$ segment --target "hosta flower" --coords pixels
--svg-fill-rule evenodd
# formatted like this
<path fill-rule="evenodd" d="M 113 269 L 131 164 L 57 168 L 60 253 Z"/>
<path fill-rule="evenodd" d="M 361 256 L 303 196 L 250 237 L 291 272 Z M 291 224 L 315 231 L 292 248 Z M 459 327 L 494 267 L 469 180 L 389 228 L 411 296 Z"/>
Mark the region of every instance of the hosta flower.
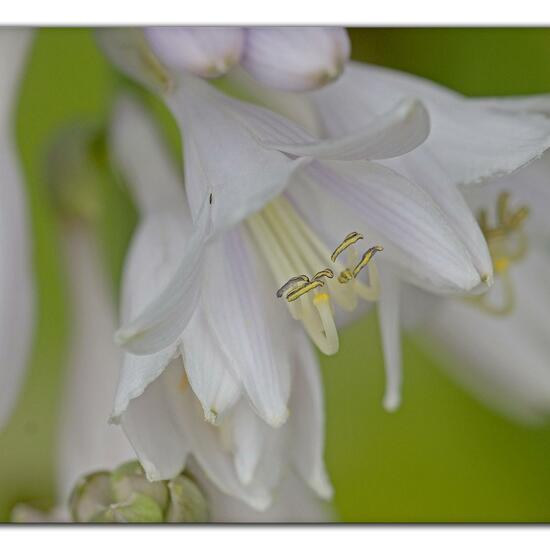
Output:
<path fill-rule="evenodd" d="M 0 361 L 0 429 L 5 424 L 14 406 L 23 380 L 31 343 L 33 323 L 33 286 L 31 274 L 28 217 L 23 181 L 15 146 L 14 112 L 17 98 L 17 90 L 32 35 L 31 31 L 18 29 L 0 29 L 0 247 Z"/>
<path fill-rule="evenodd" d="M 440 349 L 453 353 L 443 364 L 453 376 L 487 403 L 518 419 L 534 422 L 547 418 L 550 407 L 550 334 L 548 330 L 547 314 L 550 309 L 550 297 L 547 274 L 550 267 L 550 230 L 547 213 L 550 202 L 550 159 L 546 153 L 541 159 L 507 177 L 500 178 L 479 187 L 463 189 L 463 193 L 476 216 L 488 243 L 494 265 L 495 283 L 487 293 L 467 300 L 432 300 L 419 326 L 430 341 L 440 341 Z"/>
<path fill-rule="evenodd" d="M 115 319 L 113 301 L 91 223 L 98 214 L 94 191 L 97 174 L 87 160 L 86 150 L 93 134 L 79 128 L 69 132 L 59 141 L 52 156 L 50 175 L 56 199 L 63 215 L 62 237 L 71 309 L 70 353 L 63 386 L 56 469 L 57 503 L 55 509 L 47 513 L 39 511 L 25 504 L 17 504 L 12 513 L 12 522 L 149 522 L 308 521 L 323 521 L 330 518 L 328 512 L 307 486 L 292 473 L 284 476 L 272 506 L 266 512 L 259 512 L 219 491 L 195 461 L 186 460 L 185 471 L 179 471 L 165 481 L 148 482 L 141 467 L 133 461 L 136 455 L 119 427 L 107 423 L 119 370 L 121 353 L 111 340 Z M 202 413 L 198 412 L 196 420 L 203 424 Z M 162 401 L 154 404 L 158 409 L 164 406 Z M 148 412 L 154 417 L 154 409 Z"/>
<path fill-rule="evenodd" d="M 126 353 L 113 414 L 121 423 L 150 478 L 154 480 L 171 478 L 183 469 L 189 457 L 193 457 L 210 480 L 223 492 L 237 497 L 258 509 L 266 509 L 271 501 L 271 491 L 289 475 L 288 470 L 293 469 L 322 497 L 330 497 L 331 489 L 323 464 L 324 418 L 322 390 L 316 360 L 302 333 L 294 334 L 276 306 L 272 315 L 257 308 L 276 300 L 268 274 L 262 278 L 265 269 L 254 255 L 251 242 L 246 240 L 241 251 L 242 285 L 252 278 L 265 289 L 265 296 L 252 287 L 253 296 L 234 312 L 235 329 L 245 333 L 233 344 L 240 346 L 241 364 L 232 364 L 237 348 L 227 347 L 208 323 L 210 310 L 198 306 L 182 336 L 165 350 L 143 355 Z M 123 175 L 133 191 L 141 213 L 141 222 L 131 247 L 123 275 L 122 319 L 134 317 L 176 273 L 182 254 L 192 238 L 192 223 L 182 185 L 152 125 L 141 108 L 131 99 L 123 99 L 118 105 L 113 127 L 112 146 Z M 226 252 L 216 247 L 211 250 L 220 264 L 207 266 L 199 278 L 214 274 L 215 269 L 227 281 L 220 290 L 235 294 L 239 289 L 227 286 L 234 274 L 224 259 Z M 270 426 L 259 418 L 246 396 L 247 391 L 265 418 L 272 413 L 270 407 L 278 406 L 279 394 L 286 420 L 287 408 L 292 412 L 289 420 L 281 430 Z M 246 315 L 257 323 L 258 333 L 247 335 Z M 229 332 L 232 327 L 219 319 L 215 327 Z M 279 334 L 266 332 L 270 319 Z"/>
<path fill-rule="evenodd" d="M 525 100 L 514 109 L 495 109 L 492 103 L 469 100 L 429 81 L 394 71 L 362 64 L 351 63 L 340 80 L 333 85 L 310 95 L 330 137 L 336 138 L 354 131 L 373 120 L 395 102 L 412 95 L 418 98 L 426 105 L 431 121 L 431 131 L 427 140 L 408 154 L 381 162 L 412 179 L 430 195 L 462 242 L 482 280 L 490 284 L 493 278 L 493 263 L 497 282 L 501 283 L 503 274 L 499 264 L 494 264 L 494 252 L 490 238 L 487 247 L 483 229 L 475 221 L 475 215 L 458 186 L 482 182 L 509 174 L 542 154 L 550 145 L 550 123 L 546 118 L 528 112 L 528 108 L 541 111 L 544 101 L 540 98 Z M 398 303 L 396 298 L 391 322 L 384 323 L 383 312 L 381 307 L 383 346 L 390 372 L 400 372 L 400 356 Z M 339 197 L 348 209 L 347 221 L 363 219 L 364 214 L 359 203 L 348 193 Z M 391 296 L 398 296 L 401 280 L 422 287 L 423 283 L 403 276 L 403 271 L 391 292 Z M 486 333 L 470 324 L 465 332 L 455 331 L 455 335 L 475 334 L 475 338 L 485 338 Z M 333 196 L 324 196 L 324 209 L 335 209 Z M 458 317 L 446 312 L 442 325 L 452 325 Z M 527 188 L 521 181 L 522 169 L 515 179 L 518 188 Z M 491 208 L 498 201 L 494 196 L 487 206 Z M 502 377 L 504 382 L 509 376 L 503 372 Z M 515 180 L 506 179 L 506 186 Z M 452 339 L 451 332 L 444 332 Z M 466 346 L 465 340 L 461 339 L 461 344 Z M 507 341 L 512 346 L 512 338 Z"/>
<path fill-rule="evenodd" d="M 198 76 L 211 78 L 223 75 L 239 63 L 259 82 L 278 89 L 296 91 L 316 89 L 334 80 L 340 75 L 349 56 L 350 49 L 349 40 L 344 29 L 336 27 L 261 27 L 251 28 L 229 27 L 151 27 L 145 29 L 145 35 L 152 49 L 163 64 L 176 71 L 188 71 Z"/>
<path fill-rule="evenodd" d="M 287 415 L 288 368 L 276 352 L 283 345 L 278 341 L 291 325 L 289 314 L 302 320 L 308 334 L 322 351 L 335 354 L 339 345 L 327 292 L 293 292 L 289 285 L 307 283 L 305 291 L 326 288 L 342 309 L 354 309 L 358 297 L 372 300 L 378 297 L 377 277 L 374 268 L 368 284 L 357 277 L 376 251 L 383 247 L 388 269 L 383 277 L 390 282 L 396 269 L 406 271 L 425 285 L 449 292 L 465 292 L 481 286 L 483 274 L 476 270 L 465 247 L 427 193 L 398 174 L 375 163 L 357 159 L 386 158 L 402 154 L 422 142 L 429 128 L 423 107 L 414 100 L 401 102 L 390 112 L 356 132 L 334 139 L 318 140 L 297 125 L 269 111 L 228 98 L 201 81 L 185 75 L 163 95 L 183 130 L 187 195 L 195 225 L 184 260 L 158 300 L 150 303 L 136 320 L 126 324 L 117 334 L 117 339 L 133 353 L 148 354 L 175 346 L 200 301 L 208 313 L 208 322 L 230 356 L 233 371 L 241 381 L 257 413 L 274 427 L 283 423 Z M 102 40 L 111 57 L 131 74 L 138 75 L 136 61 L 145 57 L 128 53 L 142 48 L 142 43 L 122 49 L 119 33 L 111 39 L 105 33 Z M 363 208 L 364 218 L 356 227 L 346 222 L 347 211 L 338 208 L 320 209 L 319 200 L 325 193 L 350 197 Z M 256 270 L 240 271 L 242 262 L 247 260 L 250 238 L 263 259 L 259 269 L 269 268 L 267 276 L 256 276 Z M 395 300 L 390 290 L 382 298 L 383 319 L 391 323 Z M 283 299 L 276 300 L 265 284 L 286 294 L 290 312 L 284 314 Z M 244 218 L 246 231 L 227 233 L 225 243 L 218 237 Z M 352 245 L 366 233 L 375 241 L 358 251 Z M 154 75 L 144 67 L 140 79 L 153 86 Z M 162 89 L 162 82 L 174 82 L 174 76 L 159 78 L 155 89 Z M 308 217 L 318 218 L 318 228 L 312 230 Z M 260 321 L 252 332 L 249 320 L 253 316 Z M 340 243 L 344 243 L 341 256 L 332 254 Z M 394 402 L 395 389 L 391 389 L 387 401 Z M 237 311 L 245 314 L 241 321 L 235 322 Z M 331 231 L 338 224 L 340 231 Z"/>

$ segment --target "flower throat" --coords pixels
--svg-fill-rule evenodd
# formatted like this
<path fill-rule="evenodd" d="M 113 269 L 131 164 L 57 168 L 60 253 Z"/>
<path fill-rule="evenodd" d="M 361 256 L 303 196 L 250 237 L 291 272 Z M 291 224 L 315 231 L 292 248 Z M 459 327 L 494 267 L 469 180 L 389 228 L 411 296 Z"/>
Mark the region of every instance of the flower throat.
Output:
<path fill-rule="evenodd" d="M 248 218 L 247 225 L 279 288 L 276 292 L 277 298 L 284 299 L 293 318 L 301 321 L 312 340 L 323 353 L 331 355 L 338 351 L 339 343 L 334 317 L 333 299 L 344 311 L 351 311 L 356 308 L 359 298 L 369 301 L 377 301 L 380 292 L 377 270 L 371 261 L 375 254 L 382 250 L 382 246 L 372 246 L 360 256 L 355 246 L 364 236 L 356 232 L 349 233 L 332 253 L 329 249 L 302 218 L 286 197 L 279 196 L 268 204 L 264 209 Z M 368 273 L 368 283 L 360 281 L 358 276 L 365 268 Z"/>

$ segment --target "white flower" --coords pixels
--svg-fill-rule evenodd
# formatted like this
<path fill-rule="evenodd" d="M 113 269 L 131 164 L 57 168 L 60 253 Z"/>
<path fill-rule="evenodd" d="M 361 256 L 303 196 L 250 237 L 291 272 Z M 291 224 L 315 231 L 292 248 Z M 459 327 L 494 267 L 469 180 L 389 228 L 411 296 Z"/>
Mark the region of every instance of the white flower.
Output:
<path fill-rule="evenodd" d="M 393 268 L 441 292 L 467 292 L 480 286 L 485 274 L 476 270 L 465 246 L 425 190 L 379 164 L 356 159 L 382 159 L 406 153 L 423 141 L 429 128 L 423 107 L 415 101 L 404 101 L 357 132 L 334 139 L 318 140 L 287 120 L 268 111 L 228 98 L 192 76 L 181 76 L 177 82 L 170 76 L 158 80 L 173 82 L 164 96 L 183 130 L 187 193 L 195 227 L 179 270 L 157 300 L 151 302 L 137 318 L 118 331 L 116 339 L 134 353 L 149 354 L 176 345 L 201 299 L 211 325 L 231 359 L 232 371 L 242 382 L 257 412 L 272 426 L 283 424 L 287 413 L 287 370 L 275 351 L 281 347 L 276 341 L 288 328 L 290 319 L 263 281 L 250 269 L 241 274 L 239 255 L 251 235 L 271 273 L 271 284 L 276 288 L 297 275 L 312 277 L 330 264 L 331 250 L 356 229 L 385 248 L 387 291 L 382 297 L 382 309 L 389 312 L 395 302 L 390 289 Z M 312 300 L 312 292 L 290 307 L 294 316 L 302 319 L 309 335 L 324 353 L 335 353 L 339 345 L 327 293 L 321 293 L 322 299 Z M 330 279 L 327 285 L 336 302 L 345 309 L 354 309 L 358 296 L 371 300 L 378 296 L 375 269 L 369 286 L 352 277 L 351 285 Z M 137 74 L 135 54 L 127 47 L 122 56 L 119 40 L 113 44 L 105 33 L 102 42 L 112 58 L 131 74 Z M 363 210 L 363 218 L 349 224 L 348 211 L 338 205 L 350 199 Z M 353 271 L 359 260 L 351 248 L 347 260 L 334 263 L 337 273 Z M 237 228 L 222 238 L 215 238 L 245 218 L 247 231 Z M 286 192 L 258 214 L 250 216 L 286 188 Z M 235 312 L 251 308 L 241 322 L 234 322 Z M 260 320 L 252 334 L 248 324 L 252 314 Z M 145 66 L 140 79 L 145 82 L 154 77 Z M 310 217 L 314 217 L 317 231 L 312 231 Z M 266 288 L 257 299 L 258 288 Z M 250 347 L 241 344 L 250 340 Z"/>
<path fill-rule="evenodd" d="M 473 212 L 477 214 L 491 251 L 495 270 L 495 284 L 487 293 L 470 300 L 433 300 L 420 321 L 416 319 L 416 325 L 428 339 L 426 343 L 435 341 L 443 343 L 437 350 L 454 354 L 440 363 L 459 381 L 485 402 L 512 417 L 527 422 L 539 422 L 547 418 L 550 410 L 550 335 L 547 317 L 550 310 L 550 289 L 548 279 L 550 268 L 550 223 L 548 217 L 550 202 L 550 158 L 547 152 L 541 159 L 507 177 L 499 178 L 484 185 L 463 190 Z"/>
<path fill-rule="evenodd" d="M 426 105 L 431 121 L 431 131 L 427 140 L 408 154 L 381 162 L 387 166 L 397 170 L 422 187 L 431 197 L 461 240 L 481 278 L 489 285 L 492 281 L 492 262 L 483 234 L 457 184 L 467 185 L 509 174 L 542 154 L 550 145 L 550 122 L 543 117 L 528 113 L 526 105 L 534 106 L 540 110 L 543 102 L 540 98 L 522 102 L 523 109 L 494 109 L 491 103 L 469 100 L 429 81 L 394 71 L 362 64 L 350 63 L 341 79 L 336 83 L 311 95 L 328 135 L 335 138 L 353 132 L 373 120 L 395 102 L 412 95 L 418 98 Z M 405 280 L 401 274 L 391 288 L 392 306 L 384 310 L 384 294 L 385 280 L 382 280 L 382 298 L 379 310 L 384 352 L 388 371 L 394 374 L 394 380 L 400 380 L 400 330 L 398 297 L 400 282 Z M 348 196 L 340 197 L 349 209 L 348 219 L 364 216 L 359 203 Z M 423 283 L 409 278 L 407 282 L 430 291 Z M 453 315 L 444 315 L 446 324 L 453 324 Z M 477 331 L 477 338 L 483 338 L 483 332 Z M 334 208 L 333 202 L 327 203 L 326 208 Z"/>
<path fill-rule="evenodd" d="M 24 185 L 15 147 L 14 122 L 13 113 L 17 98 L 18 85 L 25 62 L 32 35 L 31 31 L 18 29 L 0 29 L 0 36 L 0 249 L 0 348 L 0 385 L 2 389 L 0 403 L 0 428 L 6 423 L 14 406 L 23 382 L 32 339 L 34 295 L 31 261 L 31 248 L 29 240 L 28 214 L 24 193 Z"/>
<path fill-rule="evenodd" d="M 274 334 L 267 333 L 267 319 L 257 318 L 258 332 L 247 336 L 247 320 L 236 311 L 232 322 L 236 331 L 246 332 L 228 351 L 207 322 L 209 310 L 198 306 L 183 336 L 166 349 L 145 355 L 125 354 L 113 416 L 121 422 L 151 480 L 174 477 L 184 466 L 189 456 L 193 456 L 209 479 L 224 493 L 237 497 L 258 509 L 268 508 L 272 493 L 291 466 L 321 497 L 328 498 L 332 493 L 323 464 L 324 412 L 322 392 L 316 360 L 302 333 L 293 334 L 290 325 L 276 308 L 273 314 Z M 130 318 L 142 309 L 173 276 L 192 231 L 189 212 L 179 177 L 169 161 L 152 125 L 140 107 L 129 98 L 119 101 L 113 125 L 112 146 L 123 174 L 133 190 L 141 213 L 141 222 L 131 247 L 124 273 L 122 315 Z M 232 268 L 227 265 L 221 245 L 241 247 L 243 278 L 240 284 L 247 285 L 248 277 L 265 289 L 265 296 L 255 288 L 248 304 L 244 301 L 242 314 L 259 315 L 258 305 L 267 304 L 274 293 L 267 276 L 257 278 L 256 270 L 266 269 L 253 255 L 248 238 L 240 230 L 212 249 L 212 259 L 217 258 L 218 265 L 205 269 L 204 276 L 216 274 L 232 282 Z M 282 429 L 267 426 L 257 415 L 246 397 L 247 391 L 265 412 L 280 391 L 285 417 L 289 408 L 292 416 Z M 233 293 L 228 299 L 237 299 L 238 287 L 224 283 L 220 290 Z M 230 331 L 232 326 L 222 318 L 213 320 L 217 329 Z M 243 365 L 231 362 L 228 352 L 242 357 Z"/>
<path fill-rule="evenodd" d="M 71 223 L 64 225 L 62 233 L 65 264 L 67 268 L 72 318 L 71 335 L 67 374 L 63 389 L 56 469 L 57 504 L 51 512 L 43 513 L 22 504 L 15 506 L 11 520 L 19 522 L 71 522 L 68 508 L 70 495 L 76 484 L 82 477 L 98 471 L 109 471 L 134 458 L 134 451 L 119 426 L 110 425 L 107 421 L 112 404 L 122 354 L 112 341 L 115 319 L 111 293 L 101 266 L 102 262 L 92 230 L 84 223 L 71 218 Z M 206 493 L 210 522 L 281 521 L 325 521 L 331 518 L 328 510 L 306 485 L 290 473 L 283 477 L 273 504 L 268 510 L 260 512 L 220 492 L 194 461 L 189 460 L 186 466 L 199 481 L 199 488 Z M 194 420 L 198 423 L 204 422 L 200 411 Z M 162 400 L 154 406 L 163 407 Z"/>

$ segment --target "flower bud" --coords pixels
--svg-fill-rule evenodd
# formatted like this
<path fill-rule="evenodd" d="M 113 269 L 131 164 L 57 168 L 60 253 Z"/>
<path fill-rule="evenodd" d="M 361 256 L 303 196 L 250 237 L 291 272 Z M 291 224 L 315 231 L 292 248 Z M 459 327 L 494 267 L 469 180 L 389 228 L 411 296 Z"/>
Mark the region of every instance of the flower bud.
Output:
<path fill-rule="evenodd" d="M 266 86 L 288 91 L 306 91 L 319 88 L 336 79 L 342 72 L 350 53 L 350 45 L 346 30 L 338 27 L 267 27 L 265 28 L 251 28 L 246 31 L 245 49 L 242 61 L 242 65 L 253 77 Z"/>
<path fill-rule="evenodd" d="M 208 513 L 207 502 L 197 486 L 189 477 L 181 475 L 168 482 L 168 488 L 170 495 L 170 500 L 166 516 L 166 521 L 172 523 L 187 522 L 206 522 L 208 519 Z"/>
<path fill-rule="evenodd" d="M 241 60 L 244 44 L 244 31 L 237 27 L 152 27 L 145 29 L 145 34 L 153 51 L 161 62 L 170 69 L 181 71 L 188 71 L 200 77 L 209 78 L 217 77 L 226 73 Z"/>
<path fill-rule="evenodd" d="M 184 473 L 171 480 L 151 482 L 147 480 L 143 469 L 138 462 L 132 461 L 122 465 L 111 472 L 96 472 L 82 478 L 76 486 L 70 498 L 70 511 L 74 522 L 107 523 L 120 523 L 167 522 L 176 523 L 203 522 L 208 520 L 207 503 L 198 486 Z"/>

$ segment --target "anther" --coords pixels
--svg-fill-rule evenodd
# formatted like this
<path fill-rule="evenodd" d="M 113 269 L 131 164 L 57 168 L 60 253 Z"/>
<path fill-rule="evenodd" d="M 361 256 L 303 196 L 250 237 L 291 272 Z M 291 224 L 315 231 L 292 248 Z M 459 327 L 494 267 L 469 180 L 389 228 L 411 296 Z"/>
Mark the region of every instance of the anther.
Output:
<path fill-rule="evenodd" d="M 353 277 L 356 278 L 360 271 L 367 266 L 370 261 L 374 255 L 378 252 L 383 250 L 383 246 L 375 246 L 368 249 L 363 255 L 361 259 L 358 263 L 353 270 Z"/>
<path fill-rule="evenodd" d="M 298 275 L 300 276 L 293 277 L 286 282 L 283 286 L 279 288 L 276 294 L 277 298 L 281 298 L 287 290 L 294 290 L 299 287 L 300 288 L 306 284 L 310 283 L 309 277 L 305 275 Z"/>
<path fill-rule="evenodd" d="M 329 267 L 318 272 L 314 275 L 312 280 L 319 280 L 323 277 L 327 277 L 327 278 L 331 279 L 334 277 L 334 273 Z"/>
<path fill-rule="evenodd" d="M 331 257 L 332 262 L 335 262 L 338 256 L 345 250 L 350 246 L 354 244 L 365 237 L 357 232 L 352 232 L 346 236 L 341 244 L 339 244 L 332 254 Z"/>
<path fill-rule="evenodd" d="M 314 289 L 319 287 L 324 286 L 324 282 L 320 280 L 314 280 L 306 284 L 289 292 L 286 298 L 289 303 L 296 300 L 308 292 Z"/>

